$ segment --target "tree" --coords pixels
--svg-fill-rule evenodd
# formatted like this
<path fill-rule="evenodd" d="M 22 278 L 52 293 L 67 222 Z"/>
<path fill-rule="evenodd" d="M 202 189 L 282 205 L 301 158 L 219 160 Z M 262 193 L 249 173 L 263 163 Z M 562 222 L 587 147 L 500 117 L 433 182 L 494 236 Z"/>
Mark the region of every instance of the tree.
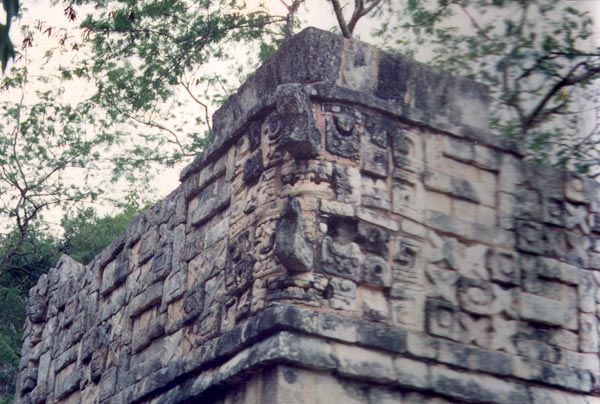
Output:
<path fill-rule="evenodd" d="M 21 336 L 26 313 L 26 301 L 29 289 L 36 283 L 39 277 L 55 264 L 59 256 L 57 240 L 52 236 L 43 232 L 36 228 L 31 228 L 17 251 L 11 254 L 9 259 L 0 267 L 0 403 L 10 403 L 14 388 L 18 369 L 21 345 Z M 6 256 L 6 249 L 12 249 L 12 245 L 0 244 L 0 255 Z"/>
<path fill-rule="evenodd" d="M 21 335 L 26 313 L 26 302 L 30 288 L 36 284 L 39 277 L 55 265 L 62 253 L 67 254 L 78 261 L 86 264 L 116 237 L 124 231 L 132 217 L 139 212 L 140 207 L 136 204 L 125 203 L 119 212 L 113 215 L 99 216 L 91 207 L 63 217 L 64 234 L 59 238 L 46 231 L 33 226 L 28 232 L 27 236 L 20 246 L 0 268 L 0 403 L 10 403 L 16 380 L 18 370 L 21 342 Z M 7 256 L 6 249 L 14 247 L 10 245 L 0 244 L 0 256 Z"/>
<path fill-rule="evenodd" d="M 19 9 L 19 4 L 18 0 L 3 0 L 3 7 L 6 14 L 6 24 L 0 24 L 0 63 L 2 68 L 2 72 L 4 72 L 10 58 L 14 59 L 15 55 L 14 45 L 13 45 L 9 35 L 12 21 L 18 15 Z"/>
<path fill-rule="evenodd" d="M 568 3 L 556 0 L 530 0 L 520 1 L 498 0 L 441 0 L 433 2 L 410 2 L 407 11 L 411 23 L 397 22 L 393 29 L 387 27 L 378 34 L 384 36 L 408 30 L 415 35 L 419 44 L 434 51 L 430 60 L 441 69 L 470 77 L 489 86 L 492 96 L 491 127 L 502 134 L 516 140 L 522 145 L 528 157 L 542 164 L 551 164 L 589 174 L 597 174 L 600 156 L 598 148 L 598 100 L 593 98 L 593 90 L 600 77 L 600 52 L 591 41 L 594 30 L 593 22 L 588 13 L 580 11 Z M 597 122 L 589 127 L 584 126 L 586 118 Z"/>
<path fill-rule="evenodd" d="M 60 245 L 60 251 L 70 256 L 77 261 L 87 265 L 102 249 L 111 243 L 114 238 L 126 230 L 127 226 L 133 217 L 140 211 L 138 205 L 125 205 L 122 211 L 112 216 L 98 216 L 97 212 L 92 208 L 88 207 L 80 211 L 75 214 L 64 217 L 62 221 L 62 226 L 64 230 L 64 235 Z"/>

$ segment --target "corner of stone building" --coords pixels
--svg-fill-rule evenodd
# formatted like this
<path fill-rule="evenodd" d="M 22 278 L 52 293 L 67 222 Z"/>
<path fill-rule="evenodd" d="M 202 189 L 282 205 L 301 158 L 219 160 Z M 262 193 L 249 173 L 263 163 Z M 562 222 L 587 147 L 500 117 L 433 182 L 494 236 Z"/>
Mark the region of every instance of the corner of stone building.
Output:
<path fill-rule="evenodd" d="M 149 211 L 135 218 L 126 230 L 83 271 L 66 258 L 61 263 L 73 275 L 61 279 L 54 270 L 39 281 L 29 303 L 18 389 L 18 403 L 182 403 L 187 402 L 312 403 L 463 402 L 498 403 L 590 402 L 599 396 L 598 321 L 600 186 L 569 171 L 544 171 L 522 161 L 515 144 L 487 132 L 488 93 L 482 85 L 311 27 L 286 42 L 214 115 L 215 143 L 181 172 L 181 186 Z"/>

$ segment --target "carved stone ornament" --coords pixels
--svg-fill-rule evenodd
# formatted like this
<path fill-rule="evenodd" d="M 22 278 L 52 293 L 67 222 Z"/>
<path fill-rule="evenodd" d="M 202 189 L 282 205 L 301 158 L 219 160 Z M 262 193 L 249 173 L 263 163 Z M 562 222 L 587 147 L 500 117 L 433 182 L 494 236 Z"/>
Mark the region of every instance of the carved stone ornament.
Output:
<path fill-rule="evenodd" d="M 305 237 L 304 233 L 301 207 L 297 198 L 290 197 L 284 207 L 277 223 L 276 231 L 275 252 L 277 257 L 282 264 L 291 271 L 296 272 L 307 272 L 311 270 L 313 263 L 313 252 Z"/>
<path fill-rule="evenodd" d="M 282 122 L 282 136 L 280 142 L 282 147 L 287 151 L 296 159 L 308 159 L 316 157 L 319 153 L 320 149 L 320 133 L 316 127 L 308 94 L 304 90 L 302 85 L 298 84 L 285 84 L 278 87 L 276 91 L 277 113 Z"/>

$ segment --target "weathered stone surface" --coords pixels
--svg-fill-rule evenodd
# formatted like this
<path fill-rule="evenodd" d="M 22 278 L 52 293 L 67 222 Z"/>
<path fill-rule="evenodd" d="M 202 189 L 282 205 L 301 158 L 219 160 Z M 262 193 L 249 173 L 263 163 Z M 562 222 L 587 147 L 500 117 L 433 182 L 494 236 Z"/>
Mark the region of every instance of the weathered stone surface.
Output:
<path fill-rule="evenodd" d="M 561 302 L 551 299 L 527 293 L 520 293 L 519 298 L 519 311 L 522 318 L 534 322 L 557 326 L 565 326 L 568 320 L 565 308 Z"/>
<path fill-rule="evenodd" d="M 28 300 L 26 310 L 26 314 L 32 323 L 38 323 L 46 321 L 46 314 L 48 306 L 47 297 L 39 294 L 35 294 L 30 296 Z"/>
<path fill-rule="evenodd" d="M 369 284 L 379 286 L 390 287 L 392 280 L 392 274 L 389 266 L 386 261 L 379 257 L 373 256 L 366 256 L 364 262 L 364 281 Z"/>
<path fill-rule="evenodd" d="M 355 242 L 342 243 L 329 236 L 324 236 L 321 251 L 321 258 L 324 271 L 328 273 L 337 275 L 357 281 L 359 274 L 359 265 L 361 253 L 359 247 Z"/>
<path fill-rule="evenodd" d="M 514 384 L 499 378 L 493 378 L 489 376 L 477 375 L 457 371 L 443 367 L 435 366 L 431 368 L 433 390 L 458 399 L 473 402 L 499 403 L 528 402 L 528 394 L 526 388 L 522 385 Z"/>
<path fill-rule="evenodd" d="M 262 155 L 261 151 L 253 154 L 245 161 L 244 165 L 243 178 L 246 183 L 251 183 L 259 178 L 263 170 L 263 162 Z"/>
<path fill-rule="evenodd" d="M 278 87 L 275 94 L 277 111 L 282 123 L 280 145 L 296 159 L 307 159 L 316 157 L 320 150 L 320 141 L 321 137 L 320 133 L 316 127 L 312 112 L 312 108 L 308 96 L 301 85 L 295 84 L 285 84 Z"/>
<path fill-rule="evenodd" d="M 332 114 L 326 117 L 326 149 L 332 154 L 355 161 L 359 161 L 361 147 L 360 134 L 357 127 L 361 125 L 362 115 L 359 111 L 346 107 L 343 108 L 337 105 L 332 105 L 327 108 L 327 112 Z"/>
<path fill-rule="evenodd" d="M 593 181 L 561 170 L 542 168 L 521 160 L 517 144 L 486 132 L 487 95 L 482 87 L 467 80 L 446 75 L 419 64 L 325 32 L 310 29 L 282 43 L 281 50 L 234 94 L 213 117 L 214 142 L 181 173 L 181 187 L 132 220 L 130 227 L 85 267 L 64 255 L 30 292 L 16 403 L 168 403 L 329 404 L 333 401 L 361 404 L 422 403 L 501 403 L 592 402 L 600 396 L 598 313 L 600 309 L 600 187 Z"/>
<path fill-rule="evenodd" d="M 282 264 L 291 271 L 296 272 L 302 272 L 311 271 L 313 264 L 313 253 L 312 248 L 305 238 L 301 207 L 297 198 L 290 198 L 286 203 L 277 223 L 275 247 L 275 252 L 277 257 Z"/>

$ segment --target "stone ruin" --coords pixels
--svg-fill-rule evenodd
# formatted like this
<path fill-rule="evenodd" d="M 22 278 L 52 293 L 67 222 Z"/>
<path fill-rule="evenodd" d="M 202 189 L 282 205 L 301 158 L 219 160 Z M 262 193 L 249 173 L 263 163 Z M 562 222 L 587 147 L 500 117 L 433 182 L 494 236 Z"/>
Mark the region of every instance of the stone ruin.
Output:
<path fill-rule="evenodd" d="M 284 44 L 271 61 L 260 68 L 214 115 L 215 143 L 182 171 L 179 188 L 130 223 L 126 231 L 85 267 L 65 256 L 30 292 L 16 403 L 174 403 L 245 404 L 536 403 L 600 403 L 598 320 L 600 295 L 600 188 L 597 183 L 570 172 L 524 163 L 517 144 L 488 132 L 488 94 L 485 86 L 317 29 L 307 29 Z"/>

